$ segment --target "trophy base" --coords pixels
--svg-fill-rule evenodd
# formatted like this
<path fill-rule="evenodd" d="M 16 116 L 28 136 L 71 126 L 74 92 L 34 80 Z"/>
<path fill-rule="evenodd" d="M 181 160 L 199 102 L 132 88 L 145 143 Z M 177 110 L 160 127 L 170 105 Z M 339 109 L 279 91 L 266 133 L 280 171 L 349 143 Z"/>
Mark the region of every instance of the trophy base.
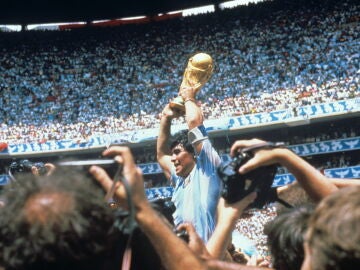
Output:
<path fill-rule="evenodd" d="M 179 96 L 174 99 L 174 100 L 170 102 L 170 108 L 179 110 L 183 112 L 185 112 L 185 107 L 183 99 L 181 96 Z"/>

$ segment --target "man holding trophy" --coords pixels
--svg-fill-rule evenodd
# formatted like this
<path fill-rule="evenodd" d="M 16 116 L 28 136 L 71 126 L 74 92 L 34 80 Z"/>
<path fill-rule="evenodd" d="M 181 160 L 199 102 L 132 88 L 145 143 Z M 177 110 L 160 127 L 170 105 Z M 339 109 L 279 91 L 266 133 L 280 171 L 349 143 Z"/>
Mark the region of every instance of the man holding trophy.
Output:
<path fill-rule="evenodd" d="M 212 59 L 208 54 L 202 53 L 198 53 L 189 59 L 180 88 L 178 97 L 164 107 L 162 114 L 159 133 L 157 141 L 157 159 L 166 177 L 174 187 L 174 194 L 172 200 L 176 208 L 173 215 L 175 225 L 187 222 L 192 223 L 203 241 L 207 242 L 215 227 L 216 223 L 215 217 L 216 213 L 216 209 L 220 195 L 220 181 L 216 169 L 221 161 L 220 157 L 211 144 L 203 124 L 204 119 L 201 109 L 196 103 L 196 95 L 202 86 L 207 82 L 211 75 L 213 70 L 213 64 Z M 170 141 L 171 137 L 171 125 L 172 119 L 185 115 L 188 130 L 181 131 L 174 135 L 174 140 Z"/>

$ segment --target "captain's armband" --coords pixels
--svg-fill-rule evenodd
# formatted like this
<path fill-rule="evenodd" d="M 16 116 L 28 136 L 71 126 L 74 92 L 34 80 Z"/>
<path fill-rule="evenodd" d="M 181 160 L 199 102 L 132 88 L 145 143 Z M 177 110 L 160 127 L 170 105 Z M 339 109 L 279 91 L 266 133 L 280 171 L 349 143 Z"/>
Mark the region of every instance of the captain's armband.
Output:
<path fill-rule="evenodd" d="M 208 138 L 206 130 L 204 126 L 202 125 L 199 126 L 192 129 L 188 132 L 188 140 L 191 144 L 195 144 L 196 143 L 204 140 Z"/>

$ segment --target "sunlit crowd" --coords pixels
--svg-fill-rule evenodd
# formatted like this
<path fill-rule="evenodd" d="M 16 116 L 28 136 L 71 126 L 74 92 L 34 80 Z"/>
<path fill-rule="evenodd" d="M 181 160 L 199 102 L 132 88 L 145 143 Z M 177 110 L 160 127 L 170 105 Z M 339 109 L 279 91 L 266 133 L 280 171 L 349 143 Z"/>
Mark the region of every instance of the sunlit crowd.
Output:
<path fill-rule="evenodd" d="M 211 79 L 197 95 L 207 119 L 283 109 L 292 109 L 299 106 L 359 97 L 359 41 L 360 25 L 356 17 L 359 12 L 359 6 L 339 2 L 337 8 L 329 13 L 325 10 L 289 11 L 278 12 L 256 19 L 240 15 L 240 11 L 228 11 L 227 17 L 210 14 L 158 23 L 110 28 L 77 30 L 66 32 L 45 32 L 1 33 L 0 76 L 1 99 L 0 104 L 0 140 L 9 143 L 41 142 L 52 140 L 87 138 L 94 135 L 114 133 L 137 129 L 158 127 L 160 108 L 176 96 L 188 58 L 197 51 L 205 51 L 214 58 L 215 69 Z"/>

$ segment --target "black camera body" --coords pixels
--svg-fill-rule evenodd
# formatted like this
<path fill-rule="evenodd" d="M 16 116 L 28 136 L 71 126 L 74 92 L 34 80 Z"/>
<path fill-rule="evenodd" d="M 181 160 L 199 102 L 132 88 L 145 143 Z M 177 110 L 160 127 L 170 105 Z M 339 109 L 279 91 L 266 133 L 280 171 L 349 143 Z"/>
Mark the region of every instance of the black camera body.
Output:
<path fill-rule="evenodd" d="M 185 230 L 175 230 L 175 233 L 177 237 L 181 239 L 187 243 L 189 243 L 189 241 L 190 241 L 188 232 Z"/>
<path fill-rule="evenodd" d="M 16 161 L 12 162 L 9 167 L 9 168 L 12 173 L 31 172 L 32 172 L 32 167 L 36 167 L 38 171 L 39 175 L 44 175 L 47 173 L 47 169 L 44 163 L 42 162 L 32 162 L 26 159 L 18 161 Z"/>
<path fill-rule="evenodd" d="M 262 208 L 267 202 L 276 201 L 276 190 L 271 188 L 277 169 L 277 165 L 272 165 L 260 167 L 245 174 L 238 174 L 238 168 L 244 164 L 253 157 L 253 151 L 256 149 L 273 147 L 271 142 L 266 144 L 258 145 L 244 149 L 235 157 L 231 161 L 222 162 L 218 168 L 218 174 L 222 181 L 223 187 L 222 186 L 221 196 L 229 203 L 234 203 L 240 200 L 255 190 L 257 193 L 257 197 L 250 207 L 255 208 Z"/>

